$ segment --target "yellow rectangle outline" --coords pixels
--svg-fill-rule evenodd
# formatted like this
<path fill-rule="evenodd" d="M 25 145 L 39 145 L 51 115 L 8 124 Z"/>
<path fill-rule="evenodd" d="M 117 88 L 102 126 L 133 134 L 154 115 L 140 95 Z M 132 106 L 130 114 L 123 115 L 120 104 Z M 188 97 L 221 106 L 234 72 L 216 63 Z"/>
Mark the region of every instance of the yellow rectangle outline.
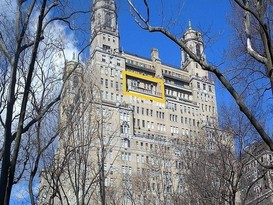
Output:
<path fill-rule="evenodd" d="M 124 95 L 128 95 L 137 97 L 142 98 L 149 100 L 152 100 L 158 102 L 165 103 L 165 99 L 164 84 L 163 80 L 161 79 L 149 76 L 146 76 L 141 74 L 128 71 L 124 70 L 122 71 L 123 83 L 123 93 Z M 127 91 L 126 80 L 126 76 L 130 76 L 138 78 L 157 83 L 159 83 L 161 87 L 162 98 L 153 97 L 145 94 L 136 93 L 131 91 Z"/>

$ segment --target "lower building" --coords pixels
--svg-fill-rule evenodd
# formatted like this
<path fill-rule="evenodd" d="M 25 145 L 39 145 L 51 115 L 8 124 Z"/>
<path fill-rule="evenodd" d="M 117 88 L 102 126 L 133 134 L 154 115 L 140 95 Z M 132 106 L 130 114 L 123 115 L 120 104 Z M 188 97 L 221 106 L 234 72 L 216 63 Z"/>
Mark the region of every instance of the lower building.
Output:
<path fill-rule="evenodd" d="M 273 157 L 272 153 L 266 145 L 262 142 L 254 142 L 248 146 L 244 155 L 243 160 L 245 164 L 244 170 L 242 178 L 242 182 L 241 186 L 242 190 L 240 194 L 241 196 L 241 200 L 242 204 L 250 205 L 259 204 L 268 205 L 273 204 L 273 186 L 272 182 L 273 178 L 273 173 L 272 169 L 273 161 Z"/>

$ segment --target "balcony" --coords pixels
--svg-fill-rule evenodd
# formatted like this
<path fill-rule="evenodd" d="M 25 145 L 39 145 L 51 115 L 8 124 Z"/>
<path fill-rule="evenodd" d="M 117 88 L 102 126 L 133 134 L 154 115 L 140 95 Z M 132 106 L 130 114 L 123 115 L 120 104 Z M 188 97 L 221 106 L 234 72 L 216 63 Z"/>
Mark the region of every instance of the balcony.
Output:
<path fill-rule="evenodd" d="M 127 65 L 134 68 L 141 70 L 150 72 L 155 73 L 155 69 L 150 65 L 143 63 L 135 61 L 130 59 L 126 59 L 126 65 Z"/>
<path fill-rule="evenodd" d="M 162 70 L 163 77 L 164 76 L 177 80 L 182 81 L 183 81 L 188 83 L 190 80 L 190 78 L 186 76 L 184 76 L 178 73 L 169 71 L 167 70 Z"/>
<path fill-rule="evenodd" d="M 164 86 L 167 86 L 178 89 L 186 91 L 191 93 L 192 91 L 190 86 L 184 85 L 178 85 L 173 83 L 167 82 L 163 83 L 166 85 Z"/>
<path fill-rule="evenodd" d="M 197 105 L 197 102 L 193 102 L 192 100 L 181 97 L 174 96 L 169 94 L 165 93 L 167 99 L 171 99 L 170 98 L 177 101 L 181 102 L 182 101 L 196 105 Z"/>
<path fill-rule="evenodd" d="M 133 86 L 129 85 L 128 87 L 128 91 L 132 91 L 147 95 L 157 97 L 162 98 L 162 94 L 161 92 L 157 92 L 147 89 L 135 86 Z"/>

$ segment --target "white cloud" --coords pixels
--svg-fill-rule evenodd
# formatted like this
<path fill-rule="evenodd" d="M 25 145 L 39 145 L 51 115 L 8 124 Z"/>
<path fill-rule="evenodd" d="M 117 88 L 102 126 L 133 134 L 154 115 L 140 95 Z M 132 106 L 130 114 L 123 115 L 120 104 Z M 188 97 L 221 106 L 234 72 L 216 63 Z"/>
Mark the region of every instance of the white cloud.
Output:
<path fill-rule="evenodd" d="M 45 38 L 43 43 L 40 44 L 39 61 L 43 68 L 43 72 L 48 74 L 50 80 L 50 77 L 54 76 L 60 80 L 53 83 L 48 80 L 48 88 L 53 89 L 48 91 L 50 94 L 50 91 L 58 91 L 58 86 L 61 81 L 62 77 L 62 73 L 64 66 L 64 59 L 68 60 L 72 60 L 73 54 L 74 53 L 78 54 L 78 50 L 76 46 L 77 41 L 76 37 L 73 33 L 68 31 L 66 25 L 56 21 L 48 26 L 44 34 Z M 1 27 L 1 19 L 8 19 L 7 26 L 14 32 L 15 28 L 10 23 L 14 22 L 16 13 L 16 1 L 12 0 L 0 0 L 0 29 Z M 12 194 L 11 198 L 15 205 L 17 200 L 19 202 L 25 201 L 29 201 L 29 195 L 27 187 L 27 183 L 20 183 L 13 186 Z M 36 71 L 36 77 L 33 78 L 32 83 L 33 87 L 37 89 L 35 93 L 39 98 L 41 81 L 39 77 L 41 71 Z M 29 33 L 34 34 L 35 32 L 35 27 L 37 23 L 37 13 L 32 16 L 32 26 L 29 27 Z M 18 113 L 20 109 L 21 102 L 17 99 L 14 113 Z M 34 192 L 37 194 L 39 186 L 40 184 L 36 183 L 33 188 Z M 48 49 L 48 55 L 43 54 L 44 48 Z M 5 35 L 13 35 L 13 33 L 6 32 Z M 0 146 L 1 148 L 3 138 L 2 140 L 0 136 Z M 52 92 L 50 95 L 54 96 L 57 93 Z M 24 177 L 26 179 L 28 174 L 26 171 Z M 14 129 L 18 126 L 14 123 Z M 22 82 L 23 84 L 23 78 L 21 78 Z M 29 112 L 32 112 L 31 108 Z M 62 50 L 64 52 L 59 52 Z M 64 56 L 61 54 L 64 53 Z M 26 62 L 26 64 L 30 62 Z"/>

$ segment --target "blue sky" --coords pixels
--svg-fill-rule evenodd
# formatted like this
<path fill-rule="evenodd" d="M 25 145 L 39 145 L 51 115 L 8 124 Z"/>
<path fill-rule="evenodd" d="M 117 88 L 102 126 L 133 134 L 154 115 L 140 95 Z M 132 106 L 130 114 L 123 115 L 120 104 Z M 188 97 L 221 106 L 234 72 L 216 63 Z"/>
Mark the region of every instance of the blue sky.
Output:
<path fill-rule="evenodd" d="M 223 50 L 227 45 L 230 32 L 229 25 L 226 23 L 227 17 L 230 13 L 229 1 L 209 0 L 211 1 L 195 0 L 184 0 L 186 1 L 173 0 L 171 4 L 166 1 L 164 5 L 165 17 L 170 16 L 178 20 L 177 24 L 171 27 L 172 32 L 180 36 L 188 27 L 188 23 L 190 19 L 193 28 L 197 30 L 202 31 L 211 37 L 214 41 L 206 45 L 206 51 L 207 57 L 211 62 L 219 63 L 219 59 L 221 59 L 221 54 Z M 123 2 L 119 10 L 119 25 L 121 40 L 121 46 L 125 51 L 129 51 L 149 58 L 151 48 L 155 47 L 159 49 L 160 56 L 163 62 L 175 65 L 180 65 L 180 49 L 168 39 L 160 34 L 150 33 L 139 28 L 131 17 L 128 11 L 128 5 Z M 162 17 L 161 16 L 161 7 L 159 1 L 154 1 L 158 3 L 151 2 L 151 11 L 154 18 L 152 18 L 155 26 L 160 25 Z M 182 5 L 180 9 L 175 8 L 176 3 L 178 5 Z M 137 0 L 137 5 L 141 6 L 141 1 Z M 166 20 L 165 25 L 167 24 L 168 20 Z M 180 13 L 176 12 L 180 10 Z"/>

